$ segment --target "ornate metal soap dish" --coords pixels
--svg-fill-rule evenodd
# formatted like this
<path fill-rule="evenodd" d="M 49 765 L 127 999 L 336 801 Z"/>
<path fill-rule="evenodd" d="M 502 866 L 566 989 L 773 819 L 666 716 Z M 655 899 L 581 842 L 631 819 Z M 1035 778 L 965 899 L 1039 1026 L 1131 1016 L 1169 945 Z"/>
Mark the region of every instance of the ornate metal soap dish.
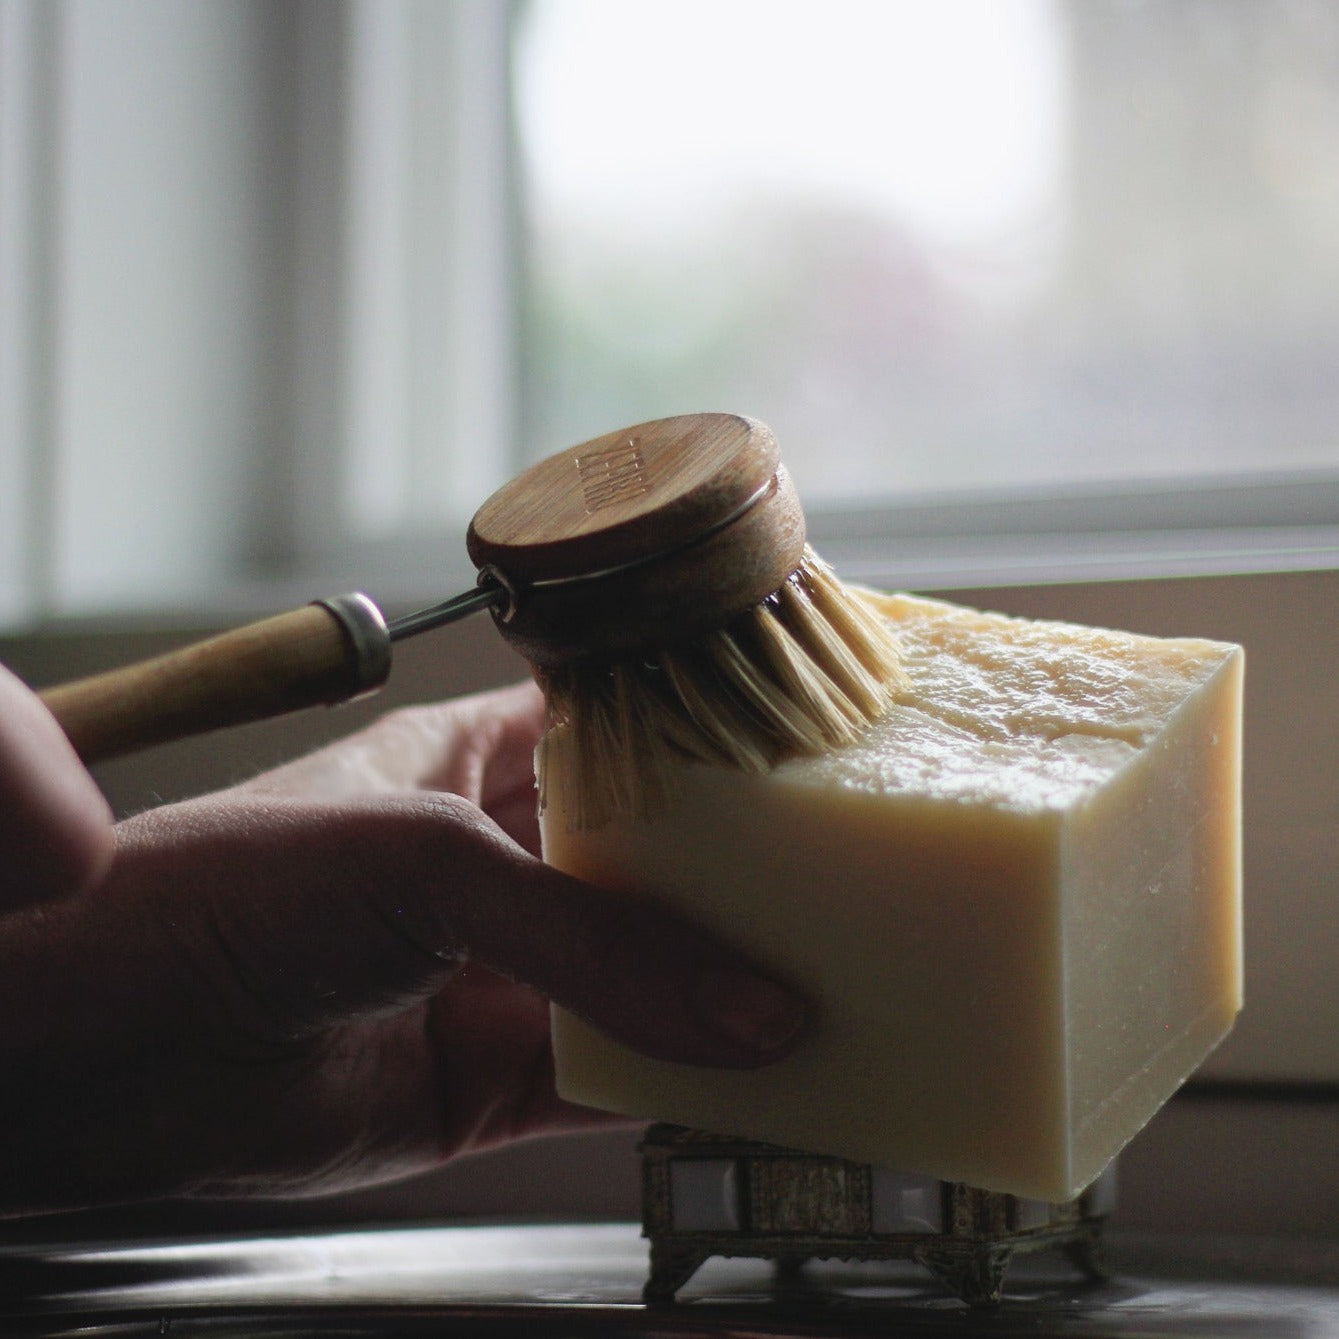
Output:
<path fill-rule="evenodd" d="M 1089 1278 L 1104 1279 L 1100 1232 L 1116 1196 L 1112 1168 L 1075 1200 L 1055 1205 L 923 1176 L 905 1175 L 837 1158 L 696 1132 L 664 1124 L 650 1127 L 641 1143 L 643 1182 L 643 1230 L 650 1243 L 650 1274 L 642 1292 L 647 1305 L 670 1305 L 697 1269 L 713 1256 L 765 1258 L 776 1262 L 779 1279 L 794 1278 L 807 1260 L 916 1260 L 970 1305 L 990 1305 L 1001 1299 L 1006 1271 L 1015 1255 L 1059 1249 Z"/>

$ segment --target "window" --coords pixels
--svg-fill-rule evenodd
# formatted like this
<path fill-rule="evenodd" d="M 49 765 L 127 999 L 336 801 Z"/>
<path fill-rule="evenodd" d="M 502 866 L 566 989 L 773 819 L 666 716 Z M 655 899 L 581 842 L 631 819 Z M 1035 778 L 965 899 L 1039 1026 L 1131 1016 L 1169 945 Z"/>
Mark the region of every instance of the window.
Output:
<path fill-rule="evenodd" d="M 274 581 L 383 583 L 407 594 L 470 579 L 458 537 L 476 503 L 527 459 L 627 422 L 698 407 L 740 408 L 772 423 L 815 519 L 848 508 L 935 495 L 1154 491 L 1206 478 L 1300 477 L 1303 520 L 1335 519 L 1335 357 L 1339 343 L 1338 18 L 1323 2 L 1160 5 L 967 0 L 945 5 L 839 0 L 821 10 L 792 0 L 526 0 L 298 0 L 286 6 L 255 0 L 14 0 L 0 11 L 0 321 L 0 620 L 242 598 Z M 1031 526 L 1005 507 L 985 528 Z"/>
<path fill-rule="evenodd" d="M 936 5 L 840 0 L 818 9 L 799 0 L 531 1 L 518 30 L 518 97 L 533 285 L 528 445 L 547 450 L 615 424 L 702 406 L 741 408 L 772 423 L 806 500 L 840 502 L 935 492 L 1335 470 L 1339 337 L 1339 79 L 1339 15 L 1324 3 L 1147 4 L 972 0 Z"/>
<path fill-rule="evenodd" d="M 243 604 L 276 581 L 326 582 L 385 573 L 382 545 L 424 533 L 457 536 L 475 504 L 512 471 L 514 354 L 512 201 L 508 178 L 508 6 L 487 0 L 293 0 L 13 0 L 0 8 L 0 321 L 0 623 L 62 614 Z M 441 577 L 463 580 L 469 566 L 460 552 Z"/>

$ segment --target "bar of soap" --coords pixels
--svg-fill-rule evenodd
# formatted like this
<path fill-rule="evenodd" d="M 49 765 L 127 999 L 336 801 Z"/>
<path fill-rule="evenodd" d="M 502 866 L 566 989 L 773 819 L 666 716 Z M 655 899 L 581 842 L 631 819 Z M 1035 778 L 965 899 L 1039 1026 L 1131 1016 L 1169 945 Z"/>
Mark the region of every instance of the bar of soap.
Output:
<path fill-rule="evenodd" d="M 556 1009 L 553 1034 L 560 1094 L 574 1102 L 1056 1202 L 1070 1199 L 1092 1182 L 1229 1030 L 1241 1005 L 1240 720 L 1243 655 L 1238 646 L 1014 619 L 917 597 L 870 597 L 896 628 L 911 688 L 860 743 L 819 758 L 788 761 L 761 777 L 685 762 L 675 796 L 650 818 L 574 832 L 564 818 L 562 737 L 553 740 L 543 832 L 547 860 L 594 883 L 665 903 L 705 924 L 805 990 L 817 1013 L 792 1057 L 752 1072 L 708 1070 L 645 1059 Z"/>

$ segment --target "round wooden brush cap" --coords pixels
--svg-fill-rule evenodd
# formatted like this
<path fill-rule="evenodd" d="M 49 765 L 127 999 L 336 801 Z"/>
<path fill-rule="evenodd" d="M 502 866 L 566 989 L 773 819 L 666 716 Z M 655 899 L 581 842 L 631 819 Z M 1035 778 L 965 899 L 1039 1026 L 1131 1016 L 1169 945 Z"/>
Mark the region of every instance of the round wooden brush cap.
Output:
<path fill-rule="evenodd" d="M 777 589 L 800 564 L 805 538 L 803 514 L 771 431 L 762 423 L 735 414 L 709 413 L 666 418 L 611 433 L 541 461 L 499 490 L 475 514 L 466 541 L 475 566 L 495 568 L 518 593 L 512 609 L 497 616 L 499 629 L 529 660 L 540 666 L 651 654 L 721 627 Z"/>

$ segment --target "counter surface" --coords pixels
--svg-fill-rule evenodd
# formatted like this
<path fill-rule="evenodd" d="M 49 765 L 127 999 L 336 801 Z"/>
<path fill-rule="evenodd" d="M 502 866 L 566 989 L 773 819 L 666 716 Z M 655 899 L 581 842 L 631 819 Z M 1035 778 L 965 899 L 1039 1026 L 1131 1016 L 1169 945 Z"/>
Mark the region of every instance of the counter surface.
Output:
<path fill-rule="evenodd" d="M 697 1274 L 673 1309 L 649 1311 L 638 1300 L 647 1269 L 647 1248 L 632 1223 L 550 1226 L 440 1226 L 228 1239 L 3 1248 L 0 1252 L 0 1334 L 19 1336 L 170 1334 L 174 1336 L 375 1336 L 639 1336 L 649 1339 L 714 1334 L 739 1339 L 840 1335 L 858 1337 L 988 1333 L 993 1336 L 1268 1336 L 1272 1339 L 1339 1339 L 1339 1242 L 1234 1242 L 1112 1237 L 1113 1280 L 1086 1286 L 1057 1259 L 1020 1262 L 1010 1274 L 1008 1299 L 996 1312 L 975 1318 L 916 1267 L 813 1264 L 799 1287 L 778 1296 L 768 1266 L 754 1261 L 711 1261 Z"/>

